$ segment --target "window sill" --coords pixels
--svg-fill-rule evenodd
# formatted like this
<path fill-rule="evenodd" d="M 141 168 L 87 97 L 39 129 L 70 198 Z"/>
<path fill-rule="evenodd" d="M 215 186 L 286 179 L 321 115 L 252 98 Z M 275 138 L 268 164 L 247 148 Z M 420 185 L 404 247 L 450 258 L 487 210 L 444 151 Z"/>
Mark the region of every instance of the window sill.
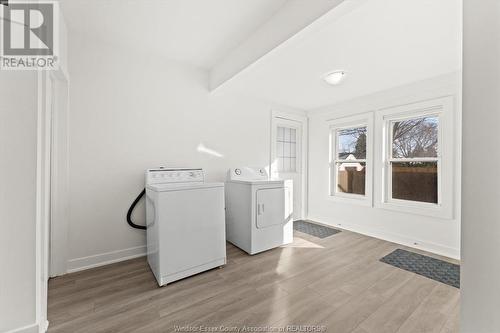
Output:
<path fill-rule="evenodd" d="M 402 201 L 390 201 L 388 202 L 383 202 L 375 203 L 375 207 L 378 208 L 394 211 L 416 215 L 426 216 L 431 217 L 445 219 L 454 219 L 452 210 L 441 205 L 434 204 L 430 203 L 422 203 L 410 201 L 406 202 Z"/>
<path fill-rule="evenodd" d="M 338 195 L 329 195 L 327 196 L 327 200 L 334 202 L 348 204 L 359 205 L 363 206 L 372 207 L 372 200 L 370 196 L 350 195 L 346 194 L 342 195 L 336 194 Z"/>

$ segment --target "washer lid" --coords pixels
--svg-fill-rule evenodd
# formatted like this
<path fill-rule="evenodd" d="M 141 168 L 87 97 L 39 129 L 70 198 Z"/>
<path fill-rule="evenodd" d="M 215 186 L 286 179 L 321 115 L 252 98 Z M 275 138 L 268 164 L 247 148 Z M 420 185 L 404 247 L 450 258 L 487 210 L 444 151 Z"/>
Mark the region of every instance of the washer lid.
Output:
<path fill-rule="evenodd" d="M 224 187 L 224 183 L 219 182 L 205 183 L 196 183 L 190 182 L 192 183 L 183 183 L 151 184 L 146 186 L 147 189 L 157 192 L 180 191 L 187 190 L 200 189 L 213 188 Z"/>

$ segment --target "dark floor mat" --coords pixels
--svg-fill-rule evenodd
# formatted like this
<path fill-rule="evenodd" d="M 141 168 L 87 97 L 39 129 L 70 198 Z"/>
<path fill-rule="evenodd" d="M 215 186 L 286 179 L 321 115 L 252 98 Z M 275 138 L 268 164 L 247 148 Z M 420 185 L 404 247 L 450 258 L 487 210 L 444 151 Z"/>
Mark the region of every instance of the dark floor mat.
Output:
<path fill-rule="evenodd" d="M 302 220 L 294 221 L 294 229 L 301 232 L 308 234 L 315 237 L 321 238 L 325 238 L 340 232 L 340 230 L 335 229 Z"/>
<path fill-rule="evenodd" d="M 408 271 L 415 273 L 440 282 L 460 289 L 460 266 L 452 263 L 416 253 L 400 249 L 396 249 L 396 250 L 382 258 L 380 261 Z"/>

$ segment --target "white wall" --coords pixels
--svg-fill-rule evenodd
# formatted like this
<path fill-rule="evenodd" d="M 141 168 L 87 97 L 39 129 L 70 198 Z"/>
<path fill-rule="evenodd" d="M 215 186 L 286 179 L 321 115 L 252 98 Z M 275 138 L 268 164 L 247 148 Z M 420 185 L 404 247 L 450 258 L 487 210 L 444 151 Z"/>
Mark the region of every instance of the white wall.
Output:
<path fill-rule="evenodd" d="M 465 0 L 464 5 L 464 20 L 463 135 L 463 169 L 462 232 L 461 319 L 461 333 L 479 333 L 500 332 L 500 195 L 500 179 L 496 171 L 500 170 L 500 155 L 498 133 L 500 121 L 500 2 L 493 0 L 479 2 L 471 0 Z M 488 170 L 479 169 L 476 162 L 479 159 L 487 160 Z"/>
<path fill-rule="evenodd" d="M 208 181 L 223 181 L 228 168 L 240 165 L 267 165 L 269 161 L 270 112 L 272 105 L 228 96 L 213 96 L 208 91 L 208 72 L 145 54 L 101 43 L 70 31 L 69 50 L 71 84 L 70 95 L 70 186 L 69 269 L 73 270 L 107 261 L 143 254 L 145 243 L 144 231 L 133 229 L 126 224 L 125 217 L 130 204 L 144 186 L 144 172 L 147 168 L 160 166 L 181 167 L 201 167 L 205 169 Z M 200 143 L 224 156 L 219 158 L 196 150 Z M 137 221 L 142 222 L 144 213 L 142 205 L 136 216 Z"/>
<path fill-rule="evenodd" d="M 68 39 L 67 37 L 68 31 L 65 19 L 64 14 L 59 7 L 59 19 L 57 22 L 59 26 L 58 32 L 59 34 L 58 38 L 59 46 L 59 55 L 58 53 L 60 67 L 60 71 L 64 76 L 68 77 L 68 51 L 67 47 Z"/>
<path fill-rule="evenodd" d="M 36 72 L 28 71 L 21 72 L 9 71 L 3 71 L 0 75 L 0 198 L 0 276 L 0 333 L 23 327 L 37 332 L 36 317 L 36 205 L 37 125 L 37 79 Z"/>
<path fill-rule="evenodd" d="M 315 110 L 310 112 L 309 129 L 310 136 L 309 147 L 309 210 L 308 215 L 310 219 L 333 225 L 337 225 L 350 230 L 434 252 L 455 258 L 459 258 L 460 236 L 460 219 L 459 194 L 454 199 L 454 215 L 452 219 L 442 219 L 426 216 L 393 211 L 384 209 L 332 201 L 329 197 L 329 125 L 327 121 L 340 116 L 361 113 L 384 108 L 416 102 L 449 95 L 453 95 L 455 104 L 453 110 L 456 114 L 456 123 L 460 125 L 460 90 L 458 73 L 453 73 L 359 98 L 339 104 Z M 458 125 L 456 133 L 455 157 L 456 173 L 455 180 L 456 192 L 460 193 L 460 130 Z M 374 187 L 373 191 L 380 191 L 380 188 Z"/>

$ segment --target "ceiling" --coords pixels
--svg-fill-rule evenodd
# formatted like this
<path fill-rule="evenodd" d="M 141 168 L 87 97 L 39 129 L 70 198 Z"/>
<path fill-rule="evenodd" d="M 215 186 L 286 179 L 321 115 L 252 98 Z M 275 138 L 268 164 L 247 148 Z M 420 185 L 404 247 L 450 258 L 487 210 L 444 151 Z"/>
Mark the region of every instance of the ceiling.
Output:
<path fill-rule="evenodd" d="M 453 0 L 369 0 L 360 2 L 354 9 L 332 19 L 317 29 L 312 29 L 304 36 L 290 40 L 236 76 L 220 89 L 236 92 L 281 104 L 308 110 L 350 99 L 436 76 L 461 70 L 461 1 Z M 321 79 L 325 73 L 338 69 L 345 70 L 347 75 L 344 81 L 338 86 L 329 86 Z M 341 10 L 344 5 L 352 0 L 347 0 L 333 11 Z"/>
<path fill-rule="evenodd" d="M 102 40 L 115 44 L 120 44 L 125 47 L 156 52 L 169 58 L 203 68 L 211 68 L 230 51 L 238 45 L 285 4 L 286 0 L 253 0 L 249 1 L 235 0 L 60 0 L 68 30 L 95 36 Z"/>
<path fill-rule="evenodd" d="M 461 0 L 347 0 L 306 28 L 237 74 L 217 90 L 244 95 L 305 110 L 309 110 L 402 85 L 461 70 Z M 69 30 L 95 36 L 107 42 L 158 54 L 177 61 L 208 69 L 212 68 L 266 22 L 276 18 L 275 14 L 295 0 L 60 0 Z M 346 70 L 347 76 L 339 86 L 328 86 L 321 78 L 326 72 L 339 69 Z M 288 23 L 294 23 L 293 16 Z"/>

